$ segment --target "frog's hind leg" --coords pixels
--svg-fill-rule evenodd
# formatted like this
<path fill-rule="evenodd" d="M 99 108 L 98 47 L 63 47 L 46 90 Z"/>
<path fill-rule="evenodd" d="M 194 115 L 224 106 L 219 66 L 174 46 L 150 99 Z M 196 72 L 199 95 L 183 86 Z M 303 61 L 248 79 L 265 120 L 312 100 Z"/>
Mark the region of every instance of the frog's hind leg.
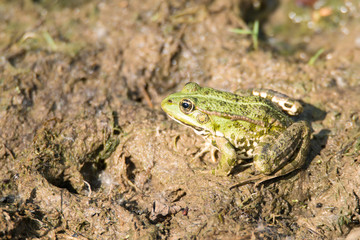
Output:
<path fill-rule="evenodd" d="M 289 131 L 285 135 L 281 135 L 276 139 L 275 144 L 266 143 L 256 151 L 261 151 L 260 157 L 254 157 L 254 161 L 255 169 L 261 172 L 257 175 L 251 178 L 242 181 L 230 187 L 230 189 L 241 186 L 251 183 L 254 183 L 254 188 L 265 182 L 288 174 L 292 172 L 297 169 L 301 168 L 304 164 L 309 150 L 310 140 L 310 129 L 307 122 L 302 121 L 294 124 L 293 128 L 297 129 L 301 129 L 301 134 L 294 134 L 299 131 L 296 130 L 293 132 L 290 125 Z M 282 158 L 268 158 L 266 157 L 275 155 L 271 152 L 275 152 L 279 155 L 276 156 L 284 156 L 277 151 L 272 151 L 275 149 L 282 149 L 282 151 L 287 152 L 286 156 Z M 289 141 L 288 143 L 295 139 L 297 135 L 301 136 L 300 137 L 299 141 L 293 141 L 298 144 L 290 144 L 289 147 L 284 149 L 282 143 Z M 272 166 L 278 166 L 273 169 Z M 294 153 L 297 155 L 294 158 Z"/>
<path fill-rule="evenodd" d="M 265 140 L 265 142 L 259 145 L 255 152 L 254 163 L 255 169 L 268 176 L 265 176 L 256 182 L 255 186 L 261 183 L 287 174 L 297 169 L 301 168 L 304 164 L 309 150 L 310 140 L 310 128 L 307 122 L 301 121 L 292 124 L 286 131 L 282 133 L 275 139 L 271 139 Z"/>

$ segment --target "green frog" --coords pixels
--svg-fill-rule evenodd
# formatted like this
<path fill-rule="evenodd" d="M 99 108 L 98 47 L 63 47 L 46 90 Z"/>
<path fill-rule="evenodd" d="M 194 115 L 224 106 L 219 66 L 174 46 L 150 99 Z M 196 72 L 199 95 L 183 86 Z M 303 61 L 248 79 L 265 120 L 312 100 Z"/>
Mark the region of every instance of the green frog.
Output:
<path fill-rule="evenodd" d="M 299 115 L 302 111 L 302 105 L 298 102 L 285 95 L 272 90 L 260 89 L 239 90 L 234 93 L 227 92 L 200 86 L 196 83 L 188 82 L 181 91 L 170 95 L 162 101 L 161 106 L 168 116 L 178 122 L 193 129 L 196 133 L 201 135 L 221 152 L 221 158 L 216 168 L 211 172 L 216 175 L 226 175 L 230 174 L 235 165 L 253 166 L 257 177 L 248 179 L 245 182 L 256 181 L 261 182 L 287 174 L 303 166 L 309 150 L 311 130 L 307 121 L 294 122 L 289 115 Z"/>

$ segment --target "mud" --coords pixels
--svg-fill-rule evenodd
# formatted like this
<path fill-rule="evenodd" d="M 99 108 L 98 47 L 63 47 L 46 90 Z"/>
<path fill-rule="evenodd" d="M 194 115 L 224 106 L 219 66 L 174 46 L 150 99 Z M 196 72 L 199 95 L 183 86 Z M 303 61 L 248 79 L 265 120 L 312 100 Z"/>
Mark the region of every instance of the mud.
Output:
<path fill-rule="evenodd" d="M 360 49 L 359 1 L 296 1 L 260 1 L 260 7 L 253 1 L 61 1 L 2 0 L 0 7 L 0 239 L 7 239 L 242 239 L 359 239 L 360 215 Z M 158 105 L 166 95 L 179 90 L 190 80 L 202 85 L 229 91 L 241 88 L 261 87 L 277 90 L 302 101 L 305 112 L 298 118 L 310 122 L 313 130 L 310 153 L 305 168 L 255 188 L 251 184 L 232 188 L 238 182 L 251 176 L 251 171 L 240 171 L 229 177 L 215 177 L 208 172 L 216 166 L 208 153 L 198 158 L 193 157 L 204 147 L 204 141 L 191 130 L 167 118 Z M 260 19 L 259 48 L 255 50 L 252 36 L 232 33 L 230 28 L 253 29 L 254 19 Z"/>

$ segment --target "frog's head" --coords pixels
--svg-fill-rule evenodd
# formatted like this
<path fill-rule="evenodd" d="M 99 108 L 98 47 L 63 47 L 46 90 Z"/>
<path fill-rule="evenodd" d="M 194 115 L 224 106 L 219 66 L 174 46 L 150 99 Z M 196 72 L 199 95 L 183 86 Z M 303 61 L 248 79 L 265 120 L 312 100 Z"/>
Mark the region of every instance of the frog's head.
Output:
<path fill-rule="evenodd" d="M 161 106 L 163 110 L 167 113 L 169 117 L 182 124 L 188 126 L 192 128 L 199 134 L 207 134 L 212 131 L 212 124 L 208 115 L 200 111 L 197 107 L 198 102 L 202 95 L 201 91 L 204 89 L 197 84 L 198 83 L 188 82 L 184 87 L 182 91 L 172 94 L 167 97 L 161 102 Z"/>

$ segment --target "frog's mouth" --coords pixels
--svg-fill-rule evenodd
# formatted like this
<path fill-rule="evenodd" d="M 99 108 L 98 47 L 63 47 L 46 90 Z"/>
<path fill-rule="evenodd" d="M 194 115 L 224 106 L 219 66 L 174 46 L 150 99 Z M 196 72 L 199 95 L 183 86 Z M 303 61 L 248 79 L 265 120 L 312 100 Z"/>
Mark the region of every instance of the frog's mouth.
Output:
<path fill-rule="evenodd" d="M 171 119 L 185 126 L 192 128 L 196 133 L 201 135 L 205 135 L 206 130 L 205 132 L 204 128 L 199 127 L 190 125 L 191 124 L 187 124 L 183 122 L 182 122 L 177 119 L 173 117 L 169 114 L 167 114 Z"/>

